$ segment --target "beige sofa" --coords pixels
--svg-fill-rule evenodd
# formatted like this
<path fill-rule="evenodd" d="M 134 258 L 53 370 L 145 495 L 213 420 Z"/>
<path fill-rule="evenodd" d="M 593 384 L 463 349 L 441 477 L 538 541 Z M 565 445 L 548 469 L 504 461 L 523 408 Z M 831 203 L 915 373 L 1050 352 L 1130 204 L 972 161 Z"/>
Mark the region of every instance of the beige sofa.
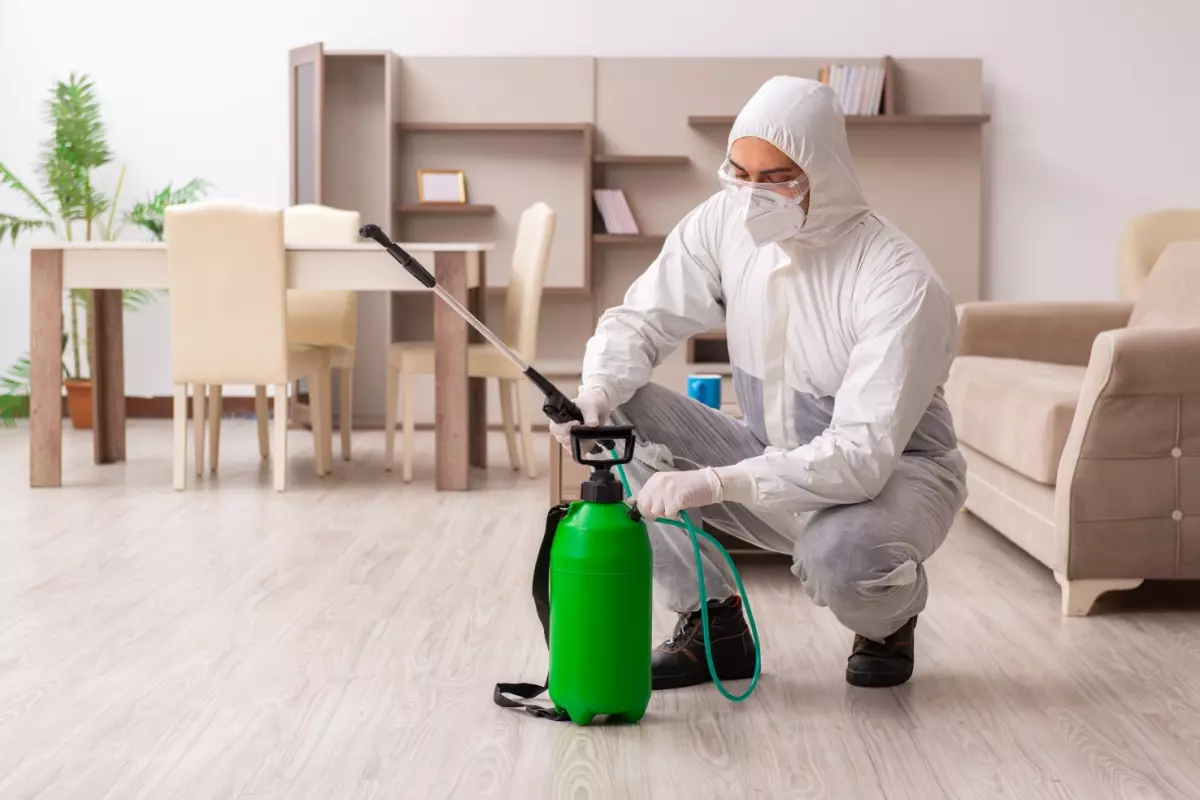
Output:
<path fill-rule="evenodd" d="M 1053 570 L 1062 588 L 1062 612 L 1069 615 L 1087 615 L 1100 593 L 1136 587 L 1146 579 L 1200 579 L 1200 241 L 1171 244 L 1163 250 L 1135 302 L 968 303 L 960 307 L 960 348 L 945 389 L 969 468 L 969 510 Z"/>

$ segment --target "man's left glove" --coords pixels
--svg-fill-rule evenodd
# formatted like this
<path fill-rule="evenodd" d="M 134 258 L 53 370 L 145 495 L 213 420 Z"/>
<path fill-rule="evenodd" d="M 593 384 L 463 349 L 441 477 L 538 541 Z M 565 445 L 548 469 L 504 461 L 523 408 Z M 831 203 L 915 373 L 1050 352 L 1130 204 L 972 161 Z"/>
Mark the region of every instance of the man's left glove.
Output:
<path fill-rule="evenodd" d="M 681 510 L 696 508 L 722 502 L 723 494 L 721 483 L 712 467 L 696 470 L 659 472 L 652 475 L 635 498 L 637 507 L 644 517 L 674 519 Z"/>

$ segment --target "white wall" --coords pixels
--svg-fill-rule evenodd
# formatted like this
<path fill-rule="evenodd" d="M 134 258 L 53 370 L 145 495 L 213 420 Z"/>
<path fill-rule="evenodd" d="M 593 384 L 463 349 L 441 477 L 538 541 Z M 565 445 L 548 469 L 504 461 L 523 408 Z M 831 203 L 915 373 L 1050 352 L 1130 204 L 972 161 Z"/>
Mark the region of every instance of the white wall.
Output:
<path fill-rule="evenodd" d="M 1200 107 L 1195 102 L 1194 77 L 1200 74 L 1200 4 L 1186 0 L 992 0 L 842 0 L 833 4 L 772 0 L 741 4 L 700 0 L 565 2 L 561 0 L 442 0 L 435 2 L 368 0 L 213 0 L 199 5 L 134 0 L 59 0 L 48 10 L 41 0 L 3 0 L 0 4 L 0 160 L 22 176 L 32 176 L 38 142 L 47 135 L 39 107 L 52 80 L 76 69 L 96 78 L 114 152 L 129 168 L 126 187 L 134 198 L 168 181 L 206 176 L 223 195 L 282 205 L 287 201 L 287 49 L 319 39 L 332 49 L 389 48 L 400 54 L 527 55 L 946 56 L 983 58 L 989 95 L 985 292 L 1004 299 L 1109 298 L 1116 295 L 1115 250 L 1120 228 L 1129 217 L 1147 209 L 1176 205 L 1200 206 Z M 168 394 L 165 313 L 151 308 L 127 321 L 127 375 L 130 394 Z M 0 369 L 28 346 L 27 250 L 0 246 Z M 16 197 L 0 190 L 0 211 L 16 210 Z M 112 184 L 115 167 L 100 182 Z"/>

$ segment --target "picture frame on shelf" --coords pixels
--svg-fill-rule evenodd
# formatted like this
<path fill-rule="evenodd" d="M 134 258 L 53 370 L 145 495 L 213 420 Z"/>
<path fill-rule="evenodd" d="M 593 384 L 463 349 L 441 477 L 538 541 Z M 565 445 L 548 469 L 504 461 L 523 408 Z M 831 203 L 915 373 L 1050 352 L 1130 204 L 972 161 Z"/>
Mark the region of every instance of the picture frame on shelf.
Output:
<path fill-rule="evenodd" d="M 417 174 L 417 188 L 418 202 L 422 204 L 466 204 L 467 198 L 465 183 L 465 173 L 461 170 L 436 170 L 418 169 Z"/>

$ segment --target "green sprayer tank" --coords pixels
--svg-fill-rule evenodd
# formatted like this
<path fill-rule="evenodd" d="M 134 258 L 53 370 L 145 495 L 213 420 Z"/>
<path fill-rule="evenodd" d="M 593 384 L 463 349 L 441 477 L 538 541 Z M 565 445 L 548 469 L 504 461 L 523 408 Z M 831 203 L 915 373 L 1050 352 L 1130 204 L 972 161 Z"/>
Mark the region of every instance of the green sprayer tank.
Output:
<path fill-rule="evenodd" d="M 550 554 L 549 597 L 549 649 L 548 692 L 556 708 L 578 725 L 587 725 L 595 715 L 608 715 L 634 723 L 643 717 L 651 697 L 652 609 L 652 555 L 645 524 L 623 501 L 623 488 L 608 468 L 632 458 L 632 434 L 625 454 L 608 459 L 590 459 L 581 455 L 580 440 L 573 438 L 576 459 L 595 468 L 581 487 L 582 500 L 573 502 L 557 526 Z"/>

